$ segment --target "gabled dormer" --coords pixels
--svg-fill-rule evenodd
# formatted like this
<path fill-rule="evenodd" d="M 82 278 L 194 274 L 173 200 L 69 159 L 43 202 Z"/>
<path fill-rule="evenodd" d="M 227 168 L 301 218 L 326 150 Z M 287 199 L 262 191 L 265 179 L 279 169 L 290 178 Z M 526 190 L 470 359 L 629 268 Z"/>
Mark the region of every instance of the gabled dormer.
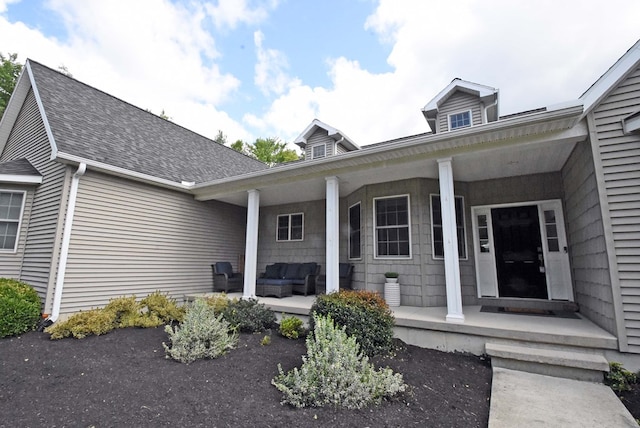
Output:
<path fill-rule="evenodd" d="M 498 121 L 498 89 L 466 81 L 456 78 L 423 108 L 423 113 L 431 129 L 435 133 L 447 132 L 491 122 Z"/>
<path fill-rule="evenodd" d="M 360 147 L 343 133 L 337 129 L 330 126 L 316 119 L 314 119 L 310 125 L 293 141 L 304 151 L 306 160 L 318 159 L 328 157 L 355 150 L 360 150 Z"/>

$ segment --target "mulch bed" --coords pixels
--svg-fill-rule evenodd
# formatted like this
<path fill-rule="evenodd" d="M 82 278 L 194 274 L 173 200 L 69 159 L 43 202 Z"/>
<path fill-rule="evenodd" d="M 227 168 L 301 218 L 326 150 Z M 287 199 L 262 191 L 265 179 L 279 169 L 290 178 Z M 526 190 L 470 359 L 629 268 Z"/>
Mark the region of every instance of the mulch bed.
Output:
<path fill-rule="evenodd" d="M 394 358 L 376 359 L 376 363 L 390 367 L 403 375 L 411 391 L 378 406 L 359 410 L 342 410 L 330 408 L 296 409 L 280 403 L 282 396 L 270 382 L 277 373 L 277 364 L 281 363 L 285 371 L 300 366 L 306 350 L 304 340 L 288 340 L 272 331 L 270 345 L 260 344 L 265 334 L 241 334 L 238 347 L 219 359 L 197 361 L 188 365 L 166 359 L 161 343 L 168 340 L 163 328 L 147 329 L 119 329 L 103 336 L 52 341 L 46 333 L 32 332 L 16 337 L 0 339 L 0 427 L 125 426 L 294 427 L 486 427 L 488 423 L 491 382 L 490 362 L 478 357 L 433 351 L 399 343 Z"/>

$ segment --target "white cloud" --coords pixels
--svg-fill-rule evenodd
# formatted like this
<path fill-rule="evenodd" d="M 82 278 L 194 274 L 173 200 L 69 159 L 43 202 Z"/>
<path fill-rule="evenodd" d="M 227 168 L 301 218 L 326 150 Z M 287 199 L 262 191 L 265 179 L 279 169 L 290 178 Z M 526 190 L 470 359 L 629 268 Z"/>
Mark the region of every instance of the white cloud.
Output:
<path fill-rule="evenodd" d="M 277 131 L 285 138 L 294 138 L 315 117 L 342 130 L 359 144 L 366 144 L 428 131 L 428 126 L 419 110 L 455 77 L 500 88 L 501 114 L 527 110 L 577 98 L 635 42 L 638 36 L 636 19 L 640 14 L 640 2 L 625 0 L 613 0 L 604 7 L 600 2 L 544 0 L 526 3 L 503 0 L 480 1 L 464 0 L 441 2 L 418 0 L 380 0 L 376 10 L 363 25 L 366 30 L 376 32 L 381 43 L 393 46 L 387 60 L 393 72 L 374 73 L 362 68 L 354 58 L 334 58 L 327 66 L 332 85 L 326 89 L 297 85 L 281 95 L 261 118 L 253 118 L 252 122 Z M 302 125 L 297 118 L 302 112 L 309 115 Z"/>
<path fill-rule="evenodd" d="M 264 2 L 259 2 L 257 6 L 251 7 L 246 0 L 218 0 L 217 5 L 210 3 L 205 3 L 205 9 L 214 22 L 215 26 L 220 29 L 230 28 L 233 29 L 240 23 L 249 24 L 256 24 L 266 19 L 270 11 L 276 8 L 278 4 L 278 0 L 271 0 Z"/>
<path fill-rule="evenodd" d="M 298 80 L 290 77 L 287 73 L 289 66 L 286 55 L 278 50 L 265 48 L 263 46 L 264 36 L 262 32 L 256 31 L 254 34 L 254 42 L 256 50 L 257 61 L 255 67 L 255 73 L 254 82 L 263 94 L 267 96 L 272 94 L 279 95 L 286 91 L 290 87 L 300 84 Z"/>

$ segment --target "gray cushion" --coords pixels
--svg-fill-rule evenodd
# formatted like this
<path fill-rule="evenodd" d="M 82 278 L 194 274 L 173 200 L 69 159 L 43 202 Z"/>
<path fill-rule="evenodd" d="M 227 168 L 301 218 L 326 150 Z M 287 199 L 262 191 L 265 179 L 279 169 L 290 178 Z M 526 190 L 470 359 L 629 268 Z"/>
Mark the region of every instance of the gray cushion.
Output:
<path fill-rule="evenodd" d="M 233 274 L 233 271 L 232 266 L 230 262 L 217 262 L 215 265 L 215 269 L 216 273 L 221 274 L 225 274 L 225 273 L 230 276 L 234 275 Z"/>
<path fill-rule="evenodd" d="M 280 270 L 281 272 L 281 266 L 278 266 L 278 264 L 272 264 L 274 265 L 270 265 L 266 266 L 265 274 L 265 278 L 270 279 L 280 279 L 281 277 Z"/>
<path fill-rule="evenodd" d="M 301 264 L 299 263 L 289 263 L 286 268 L 283 275 L 283 279 L 295 279 L 299 278 L 299 272 Z"/>
<path fill-rule="evenodd" d="M 309 263 L 303 263 L 299 271 L 299 278 L 300 278 L 304 279 L 307 275 L 314 274 L 316 270 L 317 266 L 317 263 L 313 262 Z"/>
<path fill-rule="evenodd" d="M 262 278 L 258 280 L 257 279 L 257 284 L 262 285 L 289 285 L 293 284 L 293 280 L 283 279 L 276 279 Z"/>

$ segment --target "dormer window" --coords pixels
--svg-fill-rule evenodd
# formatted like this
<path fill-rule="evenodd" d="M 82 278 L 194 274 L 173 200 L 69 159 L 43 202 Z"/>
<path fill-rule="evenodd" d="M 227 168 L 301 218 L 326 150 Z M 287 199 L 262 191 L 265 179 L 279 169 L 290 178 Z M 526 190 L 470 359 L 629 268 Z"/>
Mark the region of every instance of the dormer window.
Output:
<path fill-rule="evenodd" d="M 326 156 L 326 149 L 324 144 L 320 144 L 322 145 L 316 145 L 312 147 L 312 159 L 323 158 Z"/>
<path fill-rule="evenodd" d="M 466 127 L 470 127 L 472 123 L 471 118 L 471 110 L 468 111 L 452 114 L 449 115 L 449 130 L 452 130 Z"/>

